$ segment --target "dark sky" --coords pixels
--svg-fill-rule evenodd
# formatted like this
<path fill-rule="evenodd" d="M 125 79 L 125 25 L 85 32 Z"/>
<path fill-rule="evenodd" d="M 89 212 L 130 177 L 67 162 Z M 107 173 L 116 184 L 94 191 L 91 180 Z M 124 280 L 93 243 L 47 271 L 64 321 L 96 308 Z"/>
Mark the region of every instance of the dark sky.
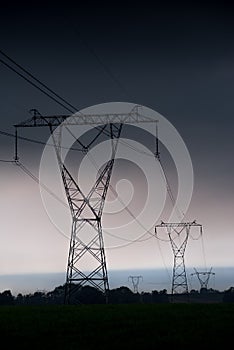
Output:
<path fill-rule="evenodd" d="M 234 201 L 233 181 L 234 177 L 233 151 L 234 109 L 233 93 L 234 89 L 234 8 L 230 5 L 223 3 L 187 5 L 182 4 L 156 3 L 152 6 L 143 2 L 128 7 L 119 5 L 108 7 L 99 3 L 94 6 L 91 2 L 85 5 L 67 6 L 58 2 L 55 6 L 2 6 L 0 17 L 0 49 L 6 53 L 79 109 L 100 103 L 116 101 L 125 101 L 144 105 L 157 111 L 169 120 L 181 135 L 190 153 L 194 168 L 195 183 L 193 200 L 191 204 L 191 214 L 205 225 L 207 232 L 207 254 L 212 264 L 223 265 L 233 265 L 229 247 L 233 242 L 232 218 Z M 0 64 L 1 122 L 0 130 L 13 131 L 12 125 L 28 118 L 28 110 L 35 107 L 43 114 L 67 114 L 65 110 L 42 94 L 4 66 Z M 7 159 L 12 156 L 13 147 L 10 140 L 0 135 L 1 149 L 0 158 Z M 11 170 L 1 165 L 5 180 Z M 25 136 L 36 138 L 36 132 L 31 130 Z M 28 146 L 28 154 L 32 154 L 35 149 Z M 2 180 L 1 186 L 7 186 Z"/>

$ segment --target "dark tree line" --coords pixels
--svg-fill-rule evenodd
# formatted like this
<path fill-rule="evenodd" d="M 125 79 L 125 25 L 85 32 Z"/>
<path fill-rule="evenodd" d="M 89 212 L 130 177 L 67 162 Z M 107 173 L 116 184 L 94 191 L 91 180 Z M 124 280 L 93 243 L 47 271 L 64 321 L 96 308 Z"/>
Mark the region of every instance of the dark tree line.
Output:
<path fill-rule="evenodd" d="M 6 290 L 0 293 L 0 305 L 43 305 L 64 304 L 65 285 L 62 285 L 49 292 L 37 291 L 33 293 L 23 295 L 21 293 L 16 296 L 13 296 L 10 290 Z M 171 295 L 167 293 L 166 289 L 158 291 L 154 290 L 151 292 L 133 293 L 127 286 L 122 286 L 115 289 L 111 289 L 108 294 L 108 303 L 113 304 L 156 303 L 169 303 Z M 106 297 L 102 292 L 91 286 L 86 286 L 77 288 L 77 285 L 72 285 L 70 303 L 75 304 L 79 303 L 84 304 L 106 304 Z M 221 296 L 217 299 L 223 302 L 231 303 L 234 302 L 234 287 L 231 287 L 223 292 L 211 289 L 202 289 L 199 291 L 193 290 L 189 293 L 191 302 L 194 300 L 208 301 L 217 300 L 216 296 Z M 183 295 L 178 295 L 179 297 L 183 297 Z"/>
<path fill-rule="evenodd" d="M 234 301 L 234 287 L 230 287 L 229 289 L 224 292 L 224 294 L 223 301 L 229 303 L 233 303 Z"/>
<path fill-rule="evenodd" d="M 1 293 L 0 294 L 0 305 L 13 305 L 15 300 L 13 296 L 12 295 L 10 290 L 6 290 Z"/>
<path fill-rule="evenodd" d="M 23 295 L 21 293 L 14 297 L 9 289 L 1 293 L 0 294 L 0 305 L 29 305 L 62 304 L 64 303 L 65 285 L 56 287 L 53 291 L 47 292 L 36 291 L 35 293 Z M 108 303 L 113 304 L 121 304 L 144 303 L 163 303 L 168 302 L 167 290 L 147 292 L 137 293 L 133 293 L 128 287 L 122 286 L 115 289 L 110 290 L 108 294 Z M 89 286 L 85 286 L 78 289 L 74 284 L 74 291 L 71 290 L 70 304 L 77 304 L 77 301 L 82 304 L 106 304 L 106 298 L 104 294 L 100 291 L 93 287 Z"/>

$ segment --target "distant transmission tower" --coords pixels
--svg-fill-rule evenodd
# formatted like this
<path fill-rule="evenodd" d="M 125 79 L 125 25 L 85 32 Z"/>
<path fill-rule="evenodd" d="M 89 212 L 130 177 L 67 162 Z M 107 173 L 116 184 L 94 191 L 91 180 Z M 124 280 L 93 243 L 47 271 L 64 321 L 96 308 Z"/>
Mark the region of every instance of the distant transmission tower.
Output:
<path fill-rule="evenodd" d="M 200 283 L 201 289 L 207 289 L 209 281 L 211 275 L 216 275 L 214 274 L 216 273 L 212 272 L 212 268 L 209 269 L 211 270 L 204 272 L 199 272 L 194 268 L 195 273 L 191 273 L 191 277 L 192 276 L 196 275 L 198 279 L 198 280 Z"/>
<path fill-rule="evenodd" d="M 138 289 L 140 280 L 143 280 L 143 277 L 141 276 L 129 276 L 128 280 L 131 280 L 133 287 L 133 291 L 134 293 L 138 293 Z"/>
<path fill-rule="evenodd" d="M 104 293 L 107 301 L 109 286 L 102 230 L 102 214 L 113 168 L 118 143 L 123 123 L 133 124 L 144 122 L 158 122 L 154 119 L 140 114 L 140 106 L 136 106 L 128 113 L 96 114 L 85 115 L 83 114 L 52 116 L 43 116 L 36 110 L 32 110 L 33 117 L 19 124 L 15 125 L 15 160 L 18 162 L 17 132 L 18 128 L 28 127 L 45 127 L 49 128 L 53 141 L 67 199 L 70 209 L 72 220 L 72 225 L 66 277 L 65 303 L 74 302 L 79 302 L 76 296 L 79 289 L 85 285 L 89 285 L 98 289 Z M 78 182 L 73 177 L 64 163 L 61 156 L 62 131 L 65 129 L 73 136 L 72 132 L 69 130 L 69 126 L 75 126 L 92 125 L 93 129 L 96 133 L 89 142 L 85 145 L 75 138 L 74 142 L 78 142 L 86 154 L 99 137 L 105 135 L 111 140 L 111 157 L 99 174 L 93 186 L 87 194 L 83 193 Z M 85 265 L 87 268 L 80 267 Z"/>
<path fill-rule="evenodd" d="M 169 239 L 172 249 L 174 257 L 173 273 L 172 282 L 172 288 L 171 293 L 174 294 L 183 294 L 181 293 L 188 294 L 188 286 L 185 265 L 184 256 L 186 247 L 190 232 L 191 227 L 197 226 L 200 227 L 200 231 L 202 234 L 202 225 L 196 223 L 196 221 L 191 222 L 182 223 L 167 223 L 161 222 L 161 224 L 155 226 L 155 233 L 158 238 L 157 228 L 166 228 Z"/>

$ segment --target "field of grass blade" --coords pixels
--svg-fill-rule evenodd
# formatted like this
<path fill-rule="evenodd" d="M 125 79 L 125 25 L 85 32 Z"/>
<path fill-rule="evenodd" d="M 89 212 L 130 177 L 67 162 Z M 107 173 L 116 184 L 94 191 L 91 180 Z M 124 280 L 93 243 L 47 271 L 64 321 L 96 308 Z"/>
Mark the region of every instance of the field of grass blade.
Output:
<path fill-rule="evenodd" d="M 181 345 L 191 346 L 189 347 L 214 345 L 221 346 L 233 341 L 234 304 L 149 304 L 145 305 L 116 305 L 50 306 L 0 306 L 0 327 L 1 343 L 6 344 L 5 348 L 30 349 L 116 349 L 124 348 L 147 349 L 154 349 L 159 346 L 173 344 L 176 348 Z"/>

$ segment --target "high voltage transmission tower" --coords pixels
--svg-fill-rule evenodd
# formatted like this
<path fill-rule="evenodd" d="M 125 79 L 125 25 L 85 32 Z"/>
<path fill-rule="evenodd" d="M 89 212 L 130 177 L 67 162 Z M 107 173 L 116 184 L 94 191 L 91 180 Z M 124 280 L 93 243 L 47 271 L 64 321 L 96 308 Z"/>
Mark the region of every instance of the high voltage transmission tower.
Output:
<path fill-rule="evenodd" d="M 200 284 L 201 288 L 201 289 L 205 289 L 207 290 L 208 285 L 211 275 L 215 276 L 215 274 L 216 273 L 212 272 L 212 268 L 211 267 L 209 271 L 200 271 L 198 272 L 195 267 L 194 269 L 195 273 L 191 273 L 191 277 L 192 276 L 196 275 Z"/>
<path fill-rule="evenodd" d="M 41 127 L 47 127 L 51 134 L 67 199 L 70 209 L 72 220 L 72 225 L 66 277 L 65 299 L 65 303 L 76 302 L 76 293 L 81 286 L 88 285 L 93 286 L 104 293 L 107 301 L 109 286 L 102 228 L 102 214 L 113 168 L 118 142 L 121 132 L 122 127 L 124 123 L 132 124 L 144 122 L 158 122 L 153 118 L 141 115 L 139 106 L 135 106 L 129 113 L 95 114 L 86 115 L 82 114 L 50 116 L 42 116 L 37 110 L 33 110 L 33 117 L 19 124 L 15 125 L 15 161 L 19 161 L 18 154 L 18 134 L 17 130 L 20 128 Z M 77 140 L 86 153 L 101 135 L 106 135 L 111 141 L 111 157 L 104 167 L 99 173 L 98 177 L 93 186 L 88 193 L 84 193 L 81 189 L 78 182 L 73 177 L 64 163 L 61 156 L 61 150 L 62 132 L 63 128 L 67 129 L 73 125 L 79 126 L 88 125 L 92 125 L 96 133 L 86 145 Z M 85 263 L 86 268 L 80 267 Z"/>
<path fill-rule="evenodd" d="M 129 276 L 128 280 L 131 280 L 133 287 L 133 291 L 134 293 L 138 293 L 138 289 L 140 280 L 143 280 L 143 277 L 141 276 Z"/>
<path fill-rule="evenodd" d="M 191 228 L 192 227 L 200 227 L 200 233 L 202 233 L 202 225 L 196 223 L 196 221 L 191 222 L 169 223 L 160 222 L 162 223 L 155 226 L 155 231 L 157 238 L 158 236 L 157 228 L 166 228 L 168 237 L 171 244 L 172 249 L 174 257 L 173 273 L 172 280 L 172 286 L 171 293 L 174 294 L 180 294 L 178 293 L 188 294 L 188 287 L 184 256 Z"/>

